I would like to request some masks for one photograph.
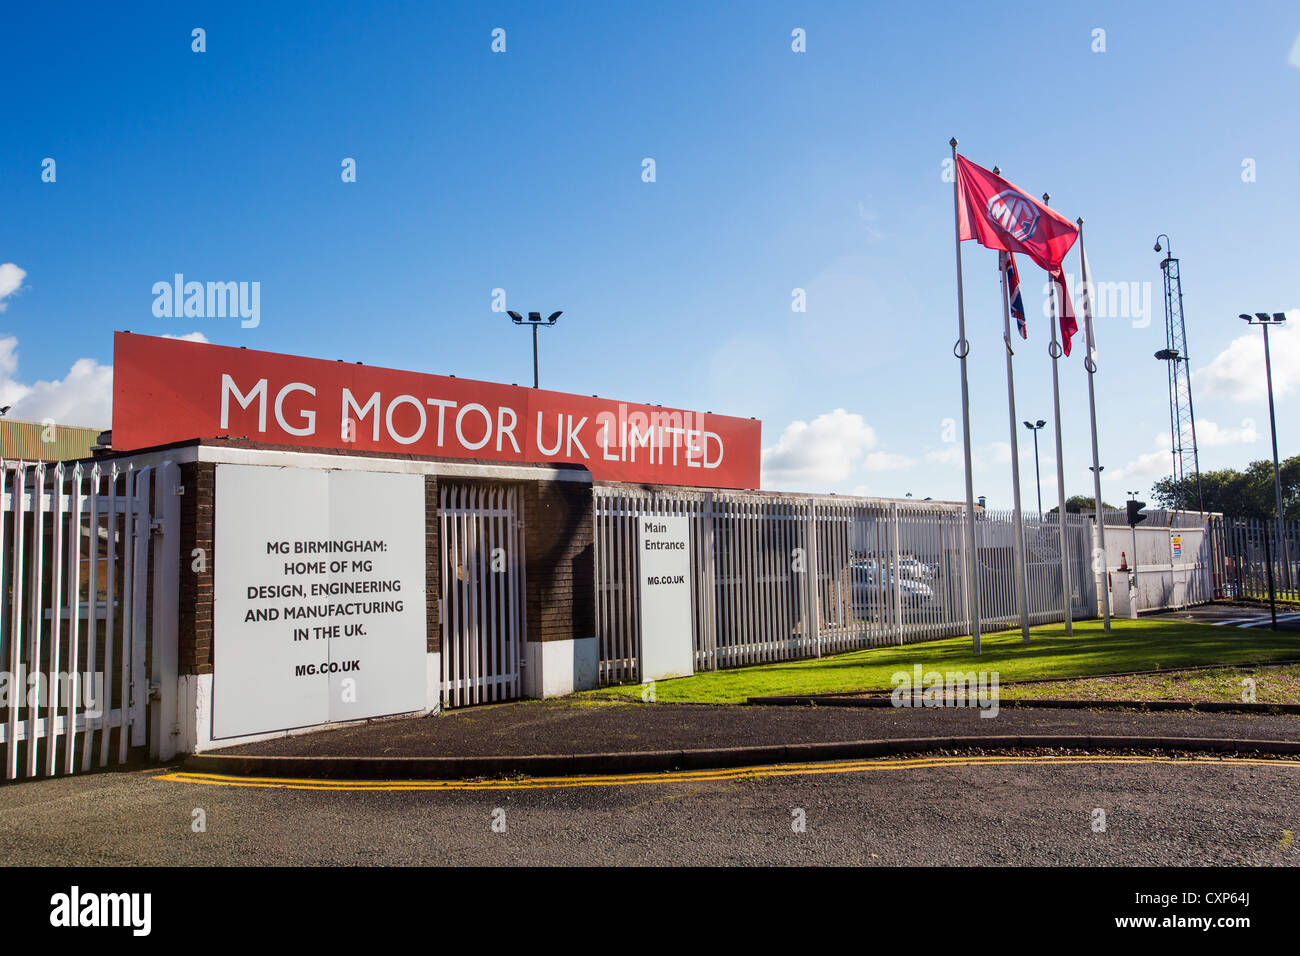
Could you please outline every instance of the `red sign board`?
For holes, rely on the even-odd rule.
[[[274,444],[518,463],[578,463],[600,480],[748,489],[759,488],[761,426],[758,421],[470,380],[117,332],[114,339],[113,448],[129,450],[195,438],[237,437]]]

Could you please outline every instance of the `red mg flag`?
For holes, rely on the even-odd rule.
[[[1028,255],[1049,273],[1056,271],[1078,237],[1078,227],[1051,208],[1039,202],[1011,183],[958,155],[957,159],[959,234],[961,240],[974,239],[987,248]]]

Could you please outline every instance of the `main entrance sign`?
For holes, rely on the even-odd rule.
[[[685,516],[640,516],[638,520],[640,623],[641,627],[640,676],[642,682],[691,675],[694,671],[694,646],[691,617],[690,552],[690,519]]]
[[[441,376],[117,332],[114,343],[113,448],[142,448],[195,438],[240,437],[276,444],[520,463],[578,463],[602,480],[742,489],[758,489],[761,434],[759,421]]]

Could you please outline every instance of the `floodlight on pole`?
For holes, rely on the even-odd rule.
[[[533,339],[534,388],[539,388],[538,347],[538,339],[537,332],[540,327],[549,327],[554,326],[562,311],[556,311],[543,320],[540,312],[529,312],[526,320],[520,313],[508,310],[507,314],[511,317],[514,324],[531,326]]]
[[[1284,325],[1288,316],[1283,312],[1257,312],[1253,317],[1249,314],[1243,313],[1238,316],[1249,324],[1258,325],[1262,328],[1264,343],[1267,393],[1268,395],[1272,444],[1277,530],[1283,557],[1283,564],[1286,569],[1285,586],[1289,591],[1292,587],[1289,546],[1285,536],[1284,516],[1278,452],[1273,384],[1271,372],[1271,359],[1269,339],[1269,325]]]
[[[1034,438],[1035,460],[1035,467],[1037,491],[1038,512],[1041,520],[1042,514],[1041,491],[1041,477],[1039,463],[1038,431],[1046,425],[1046,420],[1037,420],[1034,424],[1027,421],[1023,422],[1024,426],[1032,431]]]

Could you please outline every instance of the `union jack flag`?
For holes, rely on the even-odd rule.
[[[1013,254],[1007,251],[1001,251],[999,255],[1000,259],[1000,267],[1003,273],[1009,303],[1010,313],[1015,319],[1022,339],[1027,339],[1027,326],[1018,273]]]

